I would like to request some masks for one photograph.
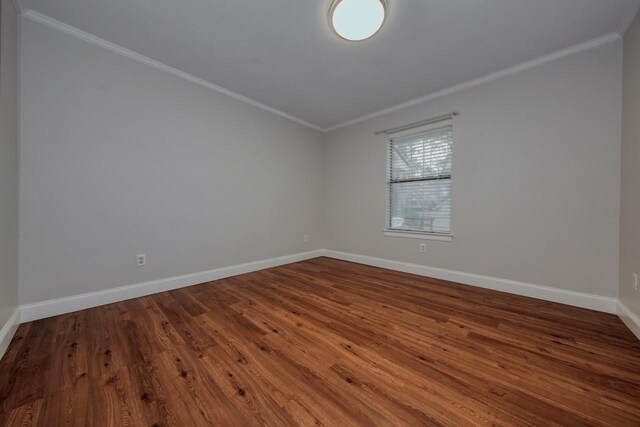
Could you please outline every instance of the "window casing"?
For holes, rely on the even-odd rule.
[[[387,218],[386,231],[413,234],[441,236],[451,236],[451,206],[453,129],[452,122],[449,120],[411,134],[392,138],[388,145],[388,177]]]

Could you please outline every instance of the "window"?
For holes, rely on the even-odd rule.
[[[451,185],[453,129],[450,121],[418,133],[391,139],[389,143],[388,208],[387,231],[420,233],[449,236],[451,232]]]

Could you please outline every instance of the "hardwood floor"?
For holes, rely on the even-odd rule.
[[[79,426],[165,425],[187,426],[216,425],[234,426],[255,425],[395,425],[616,425],[640,425],[640,343],[616,316],[332,259],[316,259],[55,317],[21,325],[0,366],[0,425]]]

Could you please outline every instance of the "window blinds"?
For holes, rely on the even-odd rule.
[[[450,220],[451,206],[451,181],[453,130],[451,125],[445,125],[440,127],[412,135],[392,139],[389,144],[388,217],[387,227],[394,230],[423,232],[447,234],[451,232]]]

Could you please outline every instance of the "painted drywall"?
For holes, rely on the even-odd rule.
[[[634,283],[633,272],[640,274],[640,119],[640,15],[638,15],[624,38],[623,97],[622,154],[621,193],[620,255],[620,268],[619,297],[622,302],[635,316],[640,317],[640,291],[634,290]]]
[[[621,18],[636,0],[389,0],[387,19],[379,34],[369,42],[353,44],[345,42],[332,33],[327,24],[328,0],[216,0],[187,2],[176,0],[21,0],[30,8],[130,49],[323,127],[328,127],[475,78],[619,29]]]
[[[323,248],[320,238],[321,212],[321,134],[283,118],[142,64],[35,22],[23,18],[21,54],[21,201],[20,304],[26,304],[202,271]],[[140,252],[147,255],[147,266],[136,267],[136,257]],[[306,233],[311,241],[303,242]]]
[[[0,0],[1,14],[0,57],[0,330],[8,320],[18,304],[18,247],[19,163],[18,116],[18,17],[12,0]]]
[[[324,232],[327,249],[448,269],[610,297],[617,296],[620,170],[622,42],[618,39],[605,45],[565,57],[519,73],[333,132],[326,136],[324,157]],[[384,236],[386,185],[386,139],[373,132],[453,112],[461,113],[454,121],[454,146],[452,224],[454,237],[452,242],[427,241],[427,254],[419,253],[419,240]]]
[[[622,44],[619,40],[469,89],[323,135],[276,116],[116,54],[30,20],[23,20],[22,51],[22,125],[20,303],[27,304],[323,248],[612,297],[617,297],[620,202],[620,171]],[[454,242],[428,242],[428,254],[419,254],[419,241],[384,236],[386,140],[374,136],[374,131],[457,110],[462,114],[455,120],[453,227]],[[147,253],[148,266],[135,267],[135,254]],[[302,235],[309,234],[312,240],[305,244]]]

